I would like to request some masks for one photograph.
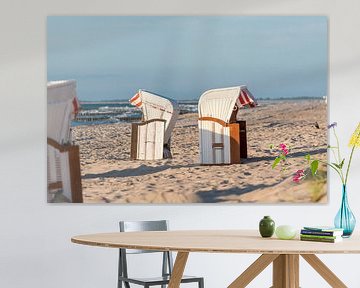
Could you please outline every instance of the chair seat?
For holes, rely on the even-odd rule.
[[[119,276],[119,280],[140,285],[148,284],[149,285],[156,285],[167,284],[170,280],[170,276],[159,277],[139,278],[135,277],[129,278]],[[202,277],[188,276],[184,275],[181,280],[181,283],[195,282],[199,281],[203,278]]]

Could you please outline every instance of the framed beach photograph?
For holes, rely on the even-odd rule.
[[[54,203],[182,204],[195,203],[327,203],[327,168],[321,163],[327,160],[328,43],[328,18],[323,16],[47,16],[47,202]]]

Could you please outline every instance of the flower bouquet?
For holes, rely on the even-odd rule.
[[[338,175],[342,183],[342,201],[341,206],[334,220],[335,227],[344,229],[344,236],[349,237],[353,232],[356,222],[355,218],[348,205],[347,192],[347,186],[349,175],[351,165],[355,149],[360,147],[360,122],[351,137],[349,142],[349,146],[351,149],[350,155],[348,159],[342,157],[338,136],[336,132],[337,123],[335,122],[327,126],[334,134],[336,141],[335,147],[330,145],[327,148],[333,155],[334,162],[329,162],[314,158],[310,154],[306,154],[305,158],[308,165],[308,169],[300,169],[295,172],[293,176],[293,181],[298,184],[310,174],[316,178],[320,163],[328,166],[334,170]],[[279,146],[279,154],[274,160],[272,166],[273,169],[280,165],[282,166],[282,170],[286,169],[287,158],[291,150],[286,144],[282,143]]]

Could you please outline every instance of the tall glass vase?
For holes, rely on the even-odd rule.
[[[341,206],[335,218],[334,223],[336,228],[341,228],[344,230],[343,233],[343,237],[350,237],[354,230],[356,222],[355,216],[353,214],[349,206],[348,201],[347,193],[347,189],[346,185],[343,185]]]

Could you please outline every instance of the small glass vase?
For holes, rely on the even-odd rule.
[[[338,228],[342,228],[343,230],[343,238],[347,238],[351,236],[353,232],[355,227],[356,221],[355,217],[350,208],[348,202],[347,192],[347,188],[346,185],[343,185],[341,206],[335,218],[334,223],[335,227]]]

